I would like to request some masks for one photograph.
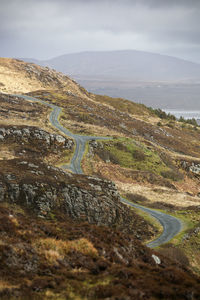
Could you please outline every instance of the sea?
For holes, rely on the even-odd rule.
[[[193,110],[189,111],[191,110],[186,111],[186,110],[169,109],[168,109],[161,109],[167,113],[169,113],[173,115],[178,119],[182,116],[183,117],[186,119],[192,119],[192,118],[196,119],[198,124],[200,125],[200,110]]]

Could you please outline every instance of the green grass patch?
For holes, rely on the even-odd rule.
[[[148,148],[143,144],[127,138],[119,138],[108,142],[104,142],[104,148],[100,154],[100,157],[107,161],[109,160],[113,163],[118,164],[122,167],[129,168],[134,170],[149,171],[162,176],[171,170],[161,159],[157,153],[153,150]]]
[[[56,167],[61,167],[63,165],[70,163],[70,162],[72,158],[74,153],[73,151],[72,151],[67,150],[63,151],[59,159],[56,163]]]
[[[105,104],[108,104],[116,109],[121,111],[122,112],[131,113],[129,114],[139,115],[143,117],[146,115],[153,115],[152,110],[145,106],[144,104],[136,103],[133,102],[125,99],[119,98],[113,98],[108,96],[100,95],[95,95],[95,101]]]

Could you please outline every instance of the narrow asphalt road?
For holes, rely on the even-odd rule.
[[[128,205],[133,207],[138,208],[149,214],[153,217],[159,221],[163,228],[163,232],[162,233],[159,237],[152,241],[147,244],[148,247],[152,248],[157,247],[169,241],[181,231],[182,225],[181,221],[180,220],[176,218],[161,212],[145,207],[135,204],[123,198],[121,198],[121,202]]]
[[[83,174],[82,168],[81,167],[81,163],[85,150],[86,144],[88,141],[95,140],[105,140],[112,139],[112,137],[106,137],[86,136],[74,134],[68,130],[59,123],[59,116],[62,110],[61,108],[57,106],[36,98],[30,96],[22,95],[14,95],[20,97],[26,100],[35,101],[45,105],[53,109],[49,117],[49,120],[51,124],[61,132],[73,139],[76,145],[75,149],[74,154],[70,162],[70,164],[63,165],[62,168],[71,170],[73,173],[78,174]]]
[[[93,140],[112,139],[107,137],[103,137],[85,136],[74,134],[68,130],[59,123],[59,116],[62,110],[61,108],[57,106],[36,98],[30,96],[22,95],[14,95],[27,100],[39,102],[53,109],[49,118],[51,124],[61,132],[70,137],[75,141],[76,146],[74,154],[69,165],[63,165],[62,167],[65,169],[70,169],[73,173],[78,174],[83,174],[81,166],[81,162],[85,151],[85,147],[87,142]],[[163,232],[159,237],[152,241],[146,245],[151,248],[157,247],[169,241],[176,235],[181,231],[182,225],[181,221],[176,218],[161,212],[148,208],[135,204],[121,197],[121,202],[125,204],[133,207],[138,208],[146,212],[159,221],[163,228]]]

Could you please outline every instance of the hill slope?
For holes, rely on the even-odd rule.
[[[193,124],[177,122],[173,117],[126,100],[94,95],[86,91],[67,77],[60,88],[55,82],[55,89],[44,79],[54,71],[50,70],[38,79],[38,84],[43,86],[42,90],[35,90],[35,69],[43,69],[35,65],[9,60],[21,79],[25,69],[34,66],[33,72],[29,70],[30,81],[26,88],[33,96],[43,100],[48,104],[55,104],[62,109],[59,119],[61,125],[78,134],[110,136],[114,139],[102,141],[92,140],[86,145],[82,168],[86,175],[77,175],[63,170],[60,166],[69,162],[75,150],[75,143],[68,137],[63,135],[49,123],[50,107],[15,96],[0,94],[1,109],[0,114],[0,224],[0,262],[1,270],[0,295],[2,299],[26,298],[33,299],[124,299],[161,299],[198,299],[199,292],[199,279],[187,269],[195,266],[195,271],[199,271],[198,247],[188,248],[188,233],[184,234],[185,242],[182,250],[175,244],[159,250],[168,256],[173,257],[173,261],[152,250],[146,248],[142,243],[159,233],[159,227],[145,216],[139,216],[131,209],[121,204],[119,194],[116,188],[131,201],[145,205],[169,210],[186,216],[193,230],[192,239],[199,225],[199,215],[192,214],[188,206],[197,211],[200,174],[199,140],[200,129]],[[11,67],[9,88],[13,92],[20,92],[21,87],[16,91],[15,78]],[[73,86],[64,86],[70,81]]]
[[[80,89],[78,85],[71,79],[63,74],[51,69],[47,67],[43,67],[30,63],[26,63],[23,61],[15,59],[4,58],[0,58],[0,92],[7,93],[24,93],[37,90],[52,89],[61,89],[67,92],[68,91],[71,93],[85,97],[84,93]]]

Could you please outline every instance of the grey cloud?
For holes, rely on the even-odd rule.
[[[37,58],[46,58],[51,57],[65,53],[89,50],[102,50],[133,49],[159,52],[177,56],[188,57],[191,48],[191,60],[199,55],[194,50],[199,51],[200,39],[199,12],[200,14],[200,1],[171,0],[79,0],[1,0],[0,5],[0,56],[34,56]]]

